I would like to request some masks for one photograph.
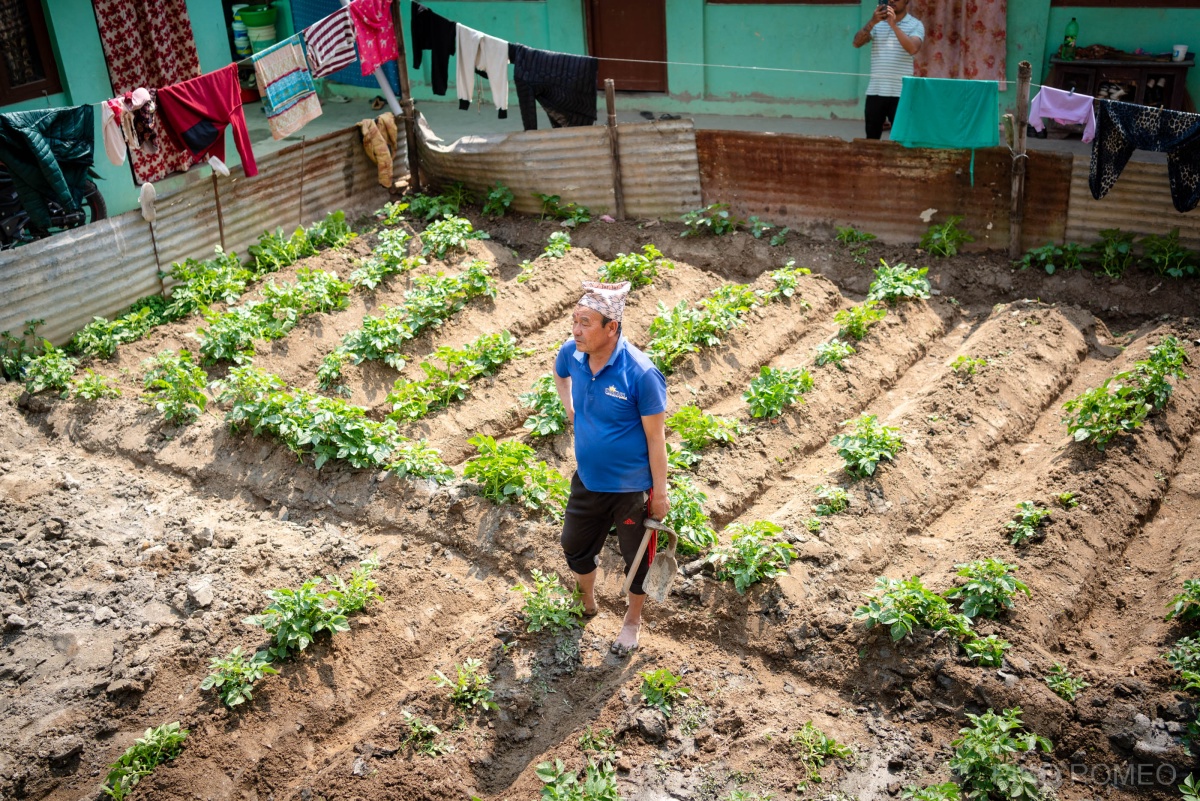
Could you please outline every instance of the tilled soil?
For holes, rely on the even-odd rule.
[[[608,654],[622,617],[619,554],[602,554],[599,615],[569,637],[525,633],[516,586],[535,569],[565,572],[554,522],[484,500],[461,478],[445,488],[329,463],[319,471],[274,440],[229,432],[215,403],[193,425],[175,429],[139,400],[142,360],[165,349],[196,348],[197,317],[164,327],[92,368],[117,380],[126,397],[89,405],[0,388],[0,609],[5,623],[0,664],[0,796],[73,800],[97,797],[106,767],[148,727],[177,720],[191,731],[182,755],[142,781],[134,797],[153,799],[534,799],[541,792],[535,766],[555,759],[581,770],[583,735],[612,729],[622,798],[715,801],[731,794],[870,799],[898,795],[901,786],[946,781],[950,742],[972,713],[1020,705],[1029,728],[1055,741],[1054,753],[1022,762],[1062,798],[1177,797],[1173,787],[1196,765],[1180,738],[1197,711],[1160,655],[1189,628],[1162,620],[1167,601],[1196,573],[1200,540],[1200,383],[1181,379],[1167,408],[1101,454],[1069,441],[1061,403],[1131,365],[1165,334],[1179,336],[1196,359],[1200,294],[1193,284],[1136,276],[1117,284],[1082,273],[1054,276],[1017,271],[994,253],[933,261],[911,248],[873,247],[865,260],[929,265],[935,297],[893,306],[840,368],[814,365],[814,347],[837,334],[833,313],[863,299],[872,271],[834,243],[800,239],[776,249],[748,236],[681,240],[679,226],[660,222],[591,224],[571,232],[576,249],[518,281],[555,226],[527,218],[473,219],[494,237],[418,272],[456,272],[476,258],[492,264],[499,290],[407,345],[403,371],[369,362],[344,371],[349,399],[384,417],[388,389],[437,348],[505,329],[535,352],[474,383],[468,398],[403,429],[428,440],[460,474],[474,433],[523,439],[566,475],[575,465],[569,435],[530,441],[518,396],[552,366],[553,350],[566,338],[579,283],[616,255],[654,242],[677,266],[630,297],[624,333],[642,345],[659,303],[696,302],[729,279],[769,288],[768,273],[790,259],[813,269],[793,298],[760,306],[718,346],[687,357],[668,378],[670,411],[690,403],[748,426],[734,447],[706,449],[694,477],[714,526],[765,519],[781,525],[801,555],[785,575],[740,595],[705,571],[688,568],[664,605],[648,604],[641,648],[627,660]],[[254,700],[231,712],[199,688],[211,657],[265,645],[262,629],[240,622],[266,605],[262,592],[349,569],[374,551],[383,601],[351,620],[351,631],[319,641],[255,688]],[[945,634],[920,633],[899,643],[854,622],[851,613],[878,577],[920,576],[934,590],[954,586],[956,566],[985,555],[1016,564],[1031,593],[1010,614],[976,625],[1013,643],[1002,669],[976,667]],[[366,316],[401,301],[412,275],[352,295],[347,310],[305,318],[285,339],[261,346],[253,362],[297,387],[315,389],[319,362]],[[846,421],[866,411],[901,430],[906,448],[871,479],[851,482],[828,443]],[[762,365],[809,368],[816,383],[803,402],[771,422],[752,420],[741,392]],[[463,717],[428,677],[480,658],[494,678],[498,711]],[[789,737],[808,721],[855,751],[808,782]],[[640,704],[640,672],[660,668],[682,675],[692,694],[668,719]],[[1013,547],[1003,526],[1026,499],[1054,508],[1043,539]],[[449,753],[429,758],[404,747],[406,711],[442,728]],[[290,280],[302,265],[349,273],[375,242],[369,230],[344,250],[314,257],[271,279]],[[813,488],[838,483],[850,490],[851,508],[811,532]],[[1053,694],[1042,679],[1057,662],[1091,683],[1071,704]],[[970,377],[949,366],[961,354],[989,361]],[[1066,490],[1081,500],[1072,510],[1052,504]]]

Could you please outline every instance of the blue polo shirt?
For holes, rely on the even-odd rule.
[[[568,339],[559,350],[555,364],[556,374],[562,378],[571,378],[574,411],[574,443],[578,476],[589,491],[617,493],[647,491],[653,484],[649,462],[647,442],[641,418],[666,411],[666,384],[664,376],[643,353],[622,336],[606,364],[593,376],[586,354],[578,352],[573,339]]]

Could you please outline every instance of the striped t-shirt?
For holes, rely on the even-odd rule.
[[[903,47],[887,22],[881,21],[872,28],[871,75],[865,94],[892,97],[900,97],[903,77],[913,75],[913,57]],[[897,22],[897,27],[908,36],[923,40],[925,35],[923,24],[911,15],[906,15]]]

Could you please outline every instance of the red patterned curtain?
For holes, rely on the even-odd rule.
[[[915,72],[917,76],[1004,81],[1006,72],[1007,0],[912,0],[908,11],[924,24],[927,38],[915,59]]]
[[[159,88],[200,76],[199,61],[185,0],[92,0],[114,93],[119,95],[140,87]],[[138,183],[155,181],[171,173],[186,170],[192,162],[190,155],[174,147],[160,127],[157,154],[130,151],[135,178]]]

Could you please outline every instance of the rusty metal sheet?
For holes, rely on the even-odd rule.
[[[607,129],[602,126],[567,128],[465,137],[450,143],[444,143],[421,117],[418,134],[423,179],[436,186],[457,180],[481,195],[500,181],[514,193],[513,210],[537,214],[542,208],[535,194],[558,194],[566,201],[576,202],[596,212],[613,212],[615,205],[610,147]],[[634,216],[670,215],[691,207],[699,197],[699,175],[694,133],[691,121],[621,124],[618,135],[627,213]]]
[[[1200,211],[1181,213],[1175,210],[1171,200],[1165,163],[1129,162],[1111,191],[1101,200],[1093,199],[1088,184],[1090,160],[1086,155],[1074,158],[1066,236],[1068,241],[1087,244],[1098,241],[1102,230],[1119,228],[1124,231],[1142,234],[1165,234],[1179,227],[1181,244],[1192,249],[1200,248]]]
[[[756,215],[810,234],[831,236],[837,226],[852,225],[891,243],[915,242],[929,226],[920,216],[927,209],[936,209],[935,222],[954,214],[963,216],[963,227],[975,236],[974,249],[1007,247],[1011,184],[1011,156],[1006,148],[976,150],[972,185],[970,151],[909,148],[889,142],[750,132],[704,130],[696,132],[704,203],[728,202],[738,215]],[[1066,171],[1053,154],[1030,154],[1030,198],[1037,197],[1026,217],[1026,241],[1054,237],[1056,221],[1065,218]],[[1034,164],[1046,171],[1035,177]]]
[[[61,345],[95,316],[110,316],[122,310],[137,298],[160,291],[161,285],[157,277],[158,268],[148,226],[138,212],[131,212],[77,229],[62,232],[44,240],[0,253],[0,331],[9,330],[17,335],[27,320],[43,318],[46,322],[37,334]]]

